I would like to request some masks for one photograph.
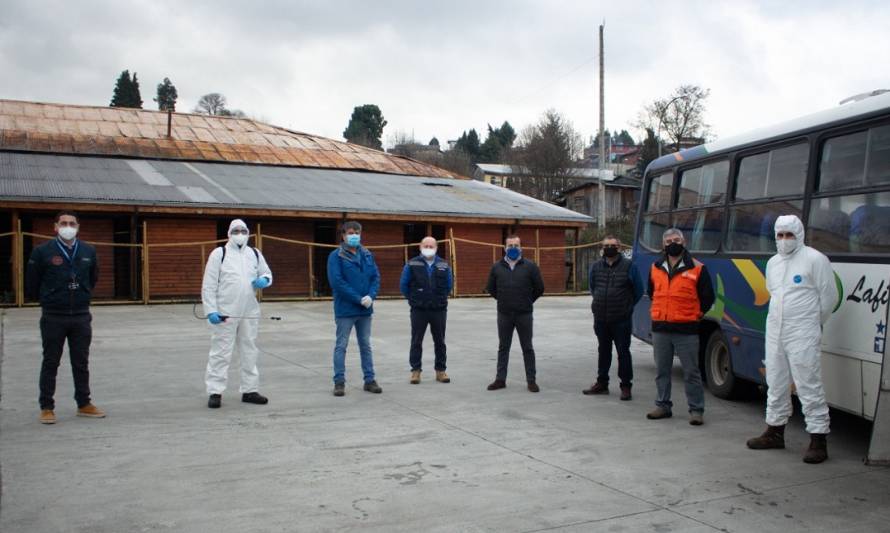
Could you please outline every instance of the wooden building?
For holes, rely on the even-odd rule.
[[[407,256],[417,253],[413,244],[429,233],[444,241],[439,248],[457,264],[457,294],[481,294],[491,262],[502,254],[499,246],[508,232],[518,232],[529,255],[540,259],[549,293],[565,292],[568,271],[563,248],[568,232],[590,223],[590,218],[495,186],[464,178],[421,162],[348,143],[284,129],[248,119],[125,109],[0,100],[0,288],[3,304],[25,304],[22,286],[24,265],[33,246],[52,233],[53,214],[61,209],[73,209],[81,215],[81,239],[97,243],[101,273],[96,299],[110,301],[164,301],[198,298],[203,266],[216,241],[224,238],[230,219],[245,218],[256,238],[250,243],[262,249],[275,273],[275,285],[264,291],[263,298],[311,298],[329,295],[325,267],[327,255],[338,241],[337,226],[346,219],[357,219],[364,225],[363,242],[372,248],[382,273],[382,294],[397,295],[399,274]]]

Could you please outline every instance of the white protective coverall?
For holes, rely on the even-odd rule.
[[[838,293],[833,271],[827,256],[804,244],[804,230],[802,222],[794,214],[777,217],[775,232],[792,232],[796,238],[796,246],[787,256],[780,253],[770,258],[766,268],[766,284],[771,297],[766,326],[765,357],[768,392],[766,415],[767,424],[777,426],[786,424],[792,412],[790,389],[793,380],[804,413],[807,432],[811,434],[829,434],[829,412],[822,383],[821,368],[821,327],[831,315],[838,301]]]
[[[258,351],[255,342],[257,336],[260,310],[252,283],[257,277],[265,277],[272,281],[272,274],[261,252],[252,248],[247,243],[240,247],[232,241],[232,231],[236,228],[248,228],[242,220],[236,219],[231,222],[228,232],[229,240],[225,245],[226,253],[223,261],[223,247],[216,248],[210,255],[205,270],[202,287],[202,301],[205,315],[215,312],[232,317],[252,317],[248,318],[229,318],[217,325],[210,325],[212,331],[211,344],[205,379],[208,394],[222,394],[226,387],[229,366],[234,348],[237,342],[241,365],[240,393],[258,392],[259,376],[257,365]]]

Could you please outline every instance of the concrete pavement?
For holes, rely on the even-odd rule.
[[[507,389],[490,393],[484,389],[494,376],[497,342],[493,301],[462,298],[451,303],[447,336],[451,385],[434,382],[431,339],[426,342],[422,385],[409,385],[407,305],[402,301],[377,301],[372,337],[381,396],[363,392],[354,336],[348,354],[346,398],[331,396],[331,355],[333,328],[330,302],[263,304],[264,315],[282,315],[282,322],[263,320],[260,331],[262,392],[271,398],[268,406],[241,404],[236,361],[221,410],[208,410],[202,381],[209,339],[207,323],[193,318],[191,305],[94,307],[94,338],[91,359],[93,399],[110,416],[101,420],[76,418],[68,361],[60,367],[55,427],[39,425],[36,399],[40,354],[37,309],[4,310],[0,399],[1,532],[73,532],[166,531],[200,532],[379,531],[864,531],[890,531],[890,470],[862,465],[871,426],[863,421],[834,412],[828,463],[814,466],[800,462],[807,439],[798,413],[788,430],[786,451],[747,451],[743,441],[763,430],[763,401],[729,402],[706,396],[705,426],[689,427],[679,365],[674,370],[675,418],[655,422],[644,419],[654,400],[654,366],[649,346],[634,340],[635,374],[634,401],[619,402],[614,365],[612,395],[590,398],[579,393],[595,376],[595,352],[588,298],[547,297],[536,305],[535,336],[541,394],[526,392],[519,343],[515,340]]]

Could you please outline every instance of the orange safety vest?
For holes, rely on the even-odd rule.
[[[702,273],[703,264],[693,259],[694,267],[677,272],[670,278],[665,270],[656,264],[652,265],[650,274],[654,287],[650,311],[652,322],[690,323],[699,321],[702,315],[697,288],[698,280]]]

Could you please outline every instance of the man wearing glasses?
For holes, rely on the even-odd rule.
[[[39,300],[42,311],[40,326],[43,348],[43,358],[39,381],[40,423],[47,424],[56,424],[54,397],[57,373],[66,339],[68,343],[77,407],[77,416],[97,418],[105,417],[105,413],[91,403],[90,394],[88,361],[92,335],[90,305],[91,295],[98,279],[98,264],[95,249],[76,238],[79,228],[77,216],[68,210],[56,214],[55,225],[56,238],[37,247],[33,250],[27,266],[26,289],[29,298]]]
[[[533,304],[544,292],[544,284],[539,267],[532,261],[525,259],[522,255],[520,237],[511,234],[505,241],[505,257],[492,266],[489,277],[486,290],[497,302],[497,321],[499,342],[496,379],[487,387],[491,391],[505,388],[511,344],[514,330],[518,333],[523,355],[526,373],[527,387],[530,392],[540,392],[536,380],[535,354],[532,342],[533,332]]]

